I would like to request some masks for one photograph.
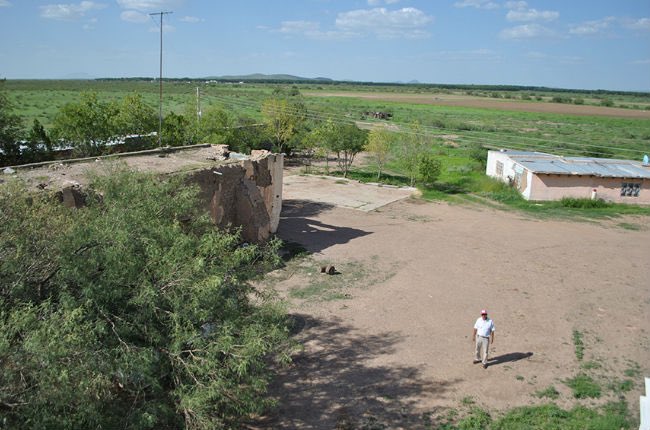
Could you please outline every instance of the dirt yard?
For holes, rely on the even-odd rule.
[[[625,394],[636,414],[644,376],[650,376],[650,334],[648,324],[650,309],[650,220],[642,218],[596,222],[539,220],[521,214],[484,207],[428,203],[404,197],[404,191],[381,188],[383,206],[371,204],[378,187],[325,178],[288,176],[279,237],[304,246],[313,255],[290,261],[285,268],[272,274],[270,282],[288,298],[296,323],[295,338],[305,346],[271,388],[279,403],[277,411],[264,419],[260,428],[294,429],[373,428],[425,428],[452,408],[462,413],[474,405],[485,409],[495,416],[508,408],[550,401],[534,395],[552,385],[561,393],[557,403],[566,408],[578,403],[590,406],[617,398],[608,386],[634,372],[633,389]],[[496,339],[490,351],[491,360],[488,369],[472,364],[473,352],[472,327],[482,308],[487,308],[496,325]],[[602,399],[575,400],[563,381],[581,372],[581,365],[603,388]],[[582,362],[576,358],[573,335],[576,330],[583,334],[585,350]],[[333,264],[340,273],[330,276],[318,273],[320,265]]]
[[[592,116],[616,117],[623,118],[641,118],[650,119],[650,111],[588,105],[576,105],[561,103],[519,101],[453,94],[412,94],[357,92],[305,92],[306,96],[323,97],[350,97],[369,100],[385,101],[446,106],[455,106],[516,111]]]

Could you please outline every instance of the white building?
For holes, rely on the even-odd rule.
[[[559,200],[564,197],[585,198],[596,198],[618,203],[650,204],[650,165],[631,160],[606,159],[587,157],[564,157],[537,152],[506,150],[489,150],[487,159],[486,174],[516,187],[525,199],[539,201]]]

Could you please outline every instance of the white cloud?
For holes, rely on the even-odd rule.
[[[359,34],[350,32],[338,31],[321,31],[319,22],[307,21],[283,21],[281,25],[280,29],[276,31],[289,35],[299,35],[314,39],[323,39],[337,40],[350,38],[355,36],[359,36]]]
[[[642,59],[640,60],[636,60],[632,62],[631,63],[631,64],[638,65],[646,65],[650,64],[650,59]]]
[[[11,6],[11,3],[7,0],[0,0],[0,7],[7,7]]]
[[[428,33],[422,28],[433,21],[433,17],[427,15],[418,9],[409,7],[393,11],[388,10],[384,8],[376,8],[368,10],[357,10],[341,13],[337,16],[335,24],[338,30],[348,33],[356,33],[365,35],[369,34],[373,34],[381,38],[418,38],[427,37]]]
[[[167,11],[172,10],[180,6],[184,3],[184,0],[117,0],[118,5],[122,8],[125,9],[143,11]]]
[[[369,6],[378,6],[382,4],[388,4],[386,5],[395,4],[397,3],[401,0],[367,0]]]
[[[144,23],[149,22],[150,16],[144,13],[132,10],[123,11],[120,15],[120,18],[124,21],[134,23]]]
[[[508,11],[506,17],[508,21],[522,21],[526,22],[542,20],[545,21],[551,21],[557,19],[559,16],[559,12],[555,11],[539,11],[535,9],[522,9],[518,10],[512,10]]]
[[[640,30],[650,30],[650,18],[640,18],[642,19],[635,20],[631,20],[624,23],[625,27],[629,29]]]
[[[181,22],[192,23],[204,22],[205,21],[204,19],[192,16],[185,16],[180,19]]]
[[[83,1],[78,4],[55,4],[40,6],[41,13],[41,17],[49,19],[62,20],[77,20],[84,17],[88,12],[106,7],[106,5],[101,3],[96,3],[92,1]]]
[[[615,17],[607,17],[600,20],[589,21],[579,24],[571,26],[569,30],[570,34],[581,36],[586,36],[600,34],[605,32],[609,28],[611,23],[615,21]]]
[[[504,5],[507,9],[516,10],[524,10],[528,8],[528,5],[526,1],[507,1]]]
[[[500,37],[504,39],[526,39],[550,37],[554,37],[555,33],[551,30],[541,25],[533,23],[534,24],[526,24],[502,30],[500,33]]]
[[[555,11],[539,11],[533,8],[529,8],[526,1],[509,1],[505,3],[505,7],[509,10],[506,16],[507,20],[513,22],[529,22],[542,20],[543,21],[551,21],[559,18],[559,12]]]
[[[496,9],[500,7],[498,4],[490,0],[461,0],[454,3],[454,7],[461,8],[471,7],[479,9]]]
[[[375,8],[339,13],[335,21],[335,30],[326,31],[321,30],[319,22],[309,21],[283,21],[280,29],[275,31],[286,34],[296,34],[315,39],[347,39],[355,37],[374,36],[381,39],[396,38],[424,38],[430,35],[423,27],[433,21],[432,17],[415,8],[404,8],[394,11],[390,11],[384,8]]]

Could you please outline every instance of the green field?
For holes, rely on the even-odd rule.
[[[385,111],[394,114],[390,122],[397,131],[408,132],[412,123],[417,121],[431,137],[433,143],[450,143],[449,135],[459,136],[451,140],[454,145],[478,144],[493,148],[502,147],[550,152],[567,155],[583,155],[637,159],[650,151],[650,119],[539,113],[458,106],[442,106],[383,100],[370,100],[352,97],[304,96],[304,103],[307,109],[307,118],[316,123],[327,119],[337,122],[350,122],[364,120],[363,111]],[[81,93],[85,91],[96,92],[102,101],[119,100],[129,93],[140,93],[153,108],[158,109],[159,87],[158,82],[141,80],[35,81],[8,80],[4,85],[17,113],[28,127],[36,118],[49,129],[59,109],[67,103],[78,101]],[[196,108],[196,88],[200,89],[202,110],[212,105],[223,107],[232,114],[261,119],[261,103],[272,96],[273,89],[290,85],[272,84],[207,83],[194,81],[164,82],[163,114],[170,112],[192,114]],[[411,86],[335,84],[311,84],[293,85],[300,92],[339,91],[358,91],[400,94],[473,94],[478,98],[493,95],[511,98],[534,96],[530,103],[544,103],[556,96],[552,92],[528,91],[501,91],[457,90]],[[607,94],[617,105],[636,106],[650,106],[650,95],[629,93]],[[561,93],[563,97],[597,101],[594,94]],[[540,93],[543,101],[533,101]]]

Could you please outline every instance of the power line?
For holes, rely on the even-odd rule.
[[[582,150],[589,150],[594,153],[607,154],[607,150],[640,154],[645,151],[619,147],[544,139],[503,133],[466,130],[453,130],[421,125],[424,132],[419,134],[428,137],[444,136],[451,132],[460,134],[462,138],[471,142],[486,142],[493,147],[511,146],[545,148],[567,152],[578,153]],[[334,122],[351,124],[358,121],[344,115],[319,112],[310,110],[288,109],[290,113],[302,114],[307,118],[320,121],[325,121],[329,120]],[[223,96],[211,96],[222,102],[246,108],[259,108],[256,101],[233,100]],[[386,129],[393,132],[413,134],[408,124],[393,122],[400,129],[396,130]],[[383,122],[370,120],[367,122],[378,124],[386,124]],[[524,142],[512,142],[513,139],[528,141],[529,145]]]

